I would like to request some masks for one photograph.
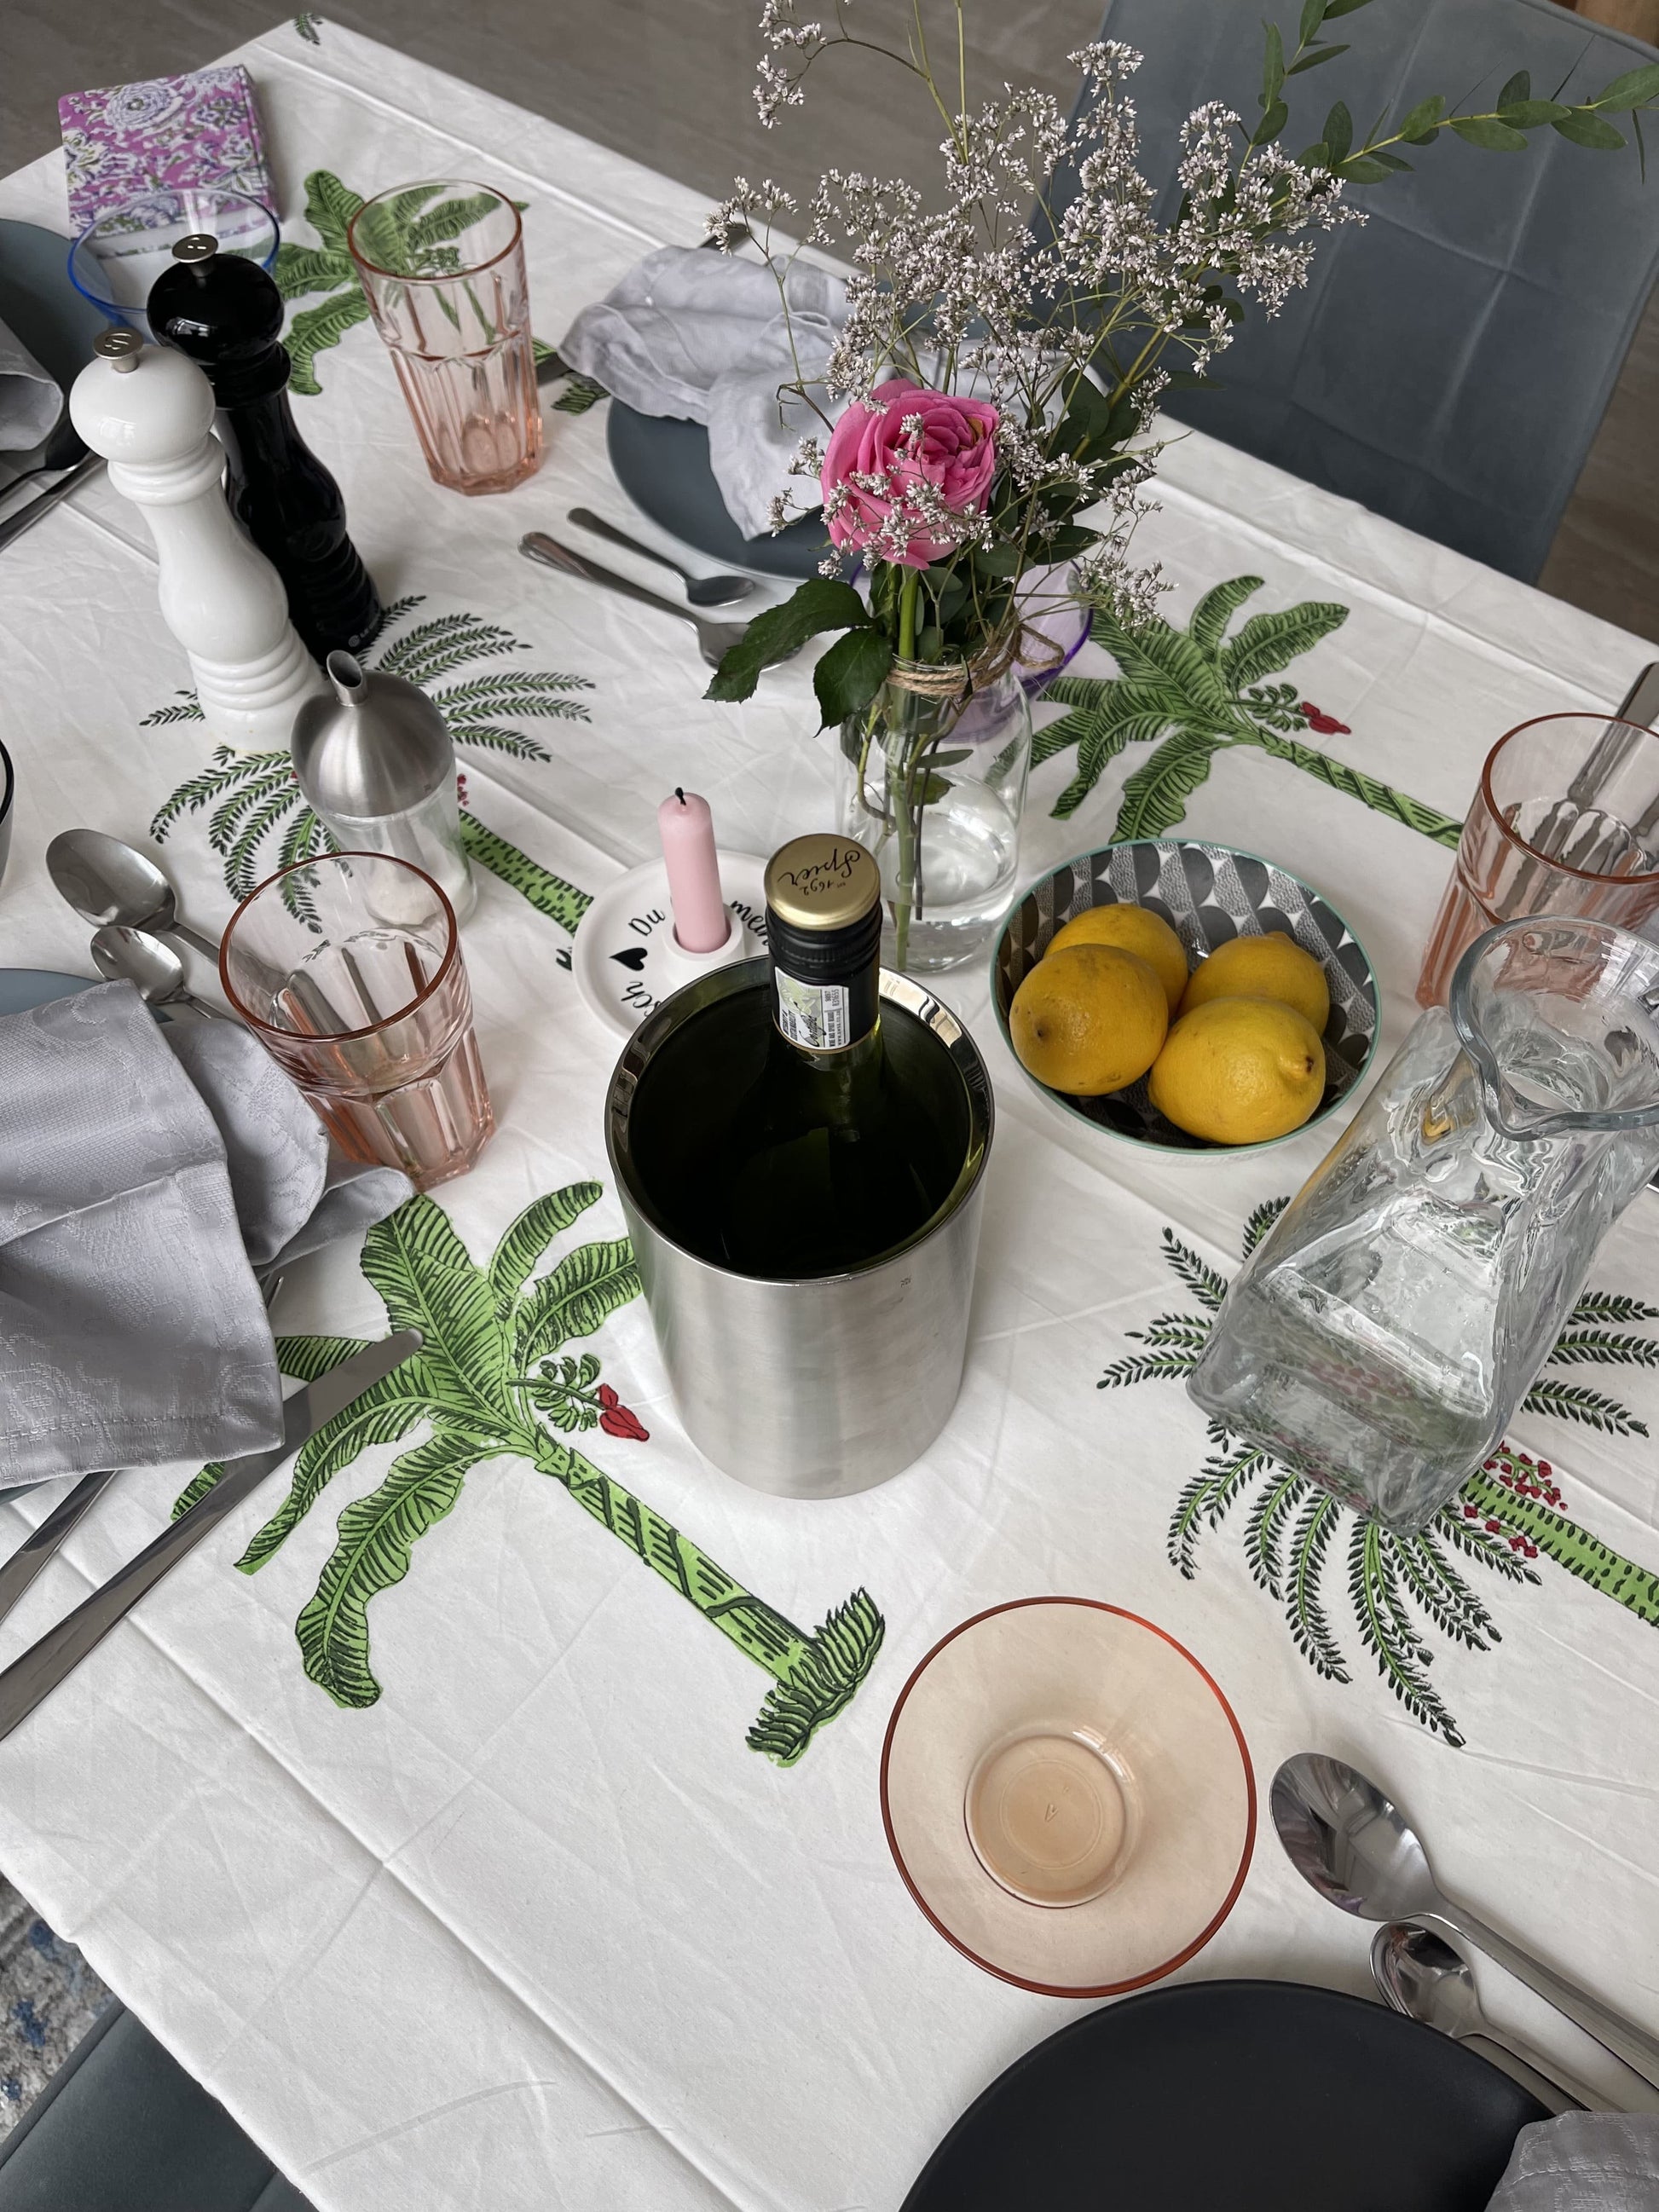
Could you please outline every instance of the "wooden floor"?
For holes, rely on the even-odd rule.
[[[757,0],[324,0],[331,17],[626,152],[717,198],[735,175],[772,176],[802,196],[830,165],[882,173],[916,173],[932,155],[935,136],[903,82],[870,57],[842,55],[814,81],[811,98],[773,132],[761,129],[751,105]],[[5,0],[4,70],[0,71],[0,174],[55,144],[58,93],[198,67],[270,24],[273,0]],[[1659,641],[1659,294],[1655,295],[1540,580],[1545,590]],[[1099,0],[969,0],[970,76],[988,90],[1007,80],[1045,86],[1068,100],[1074,82],[1064,56],[1096,30]],[[901,0],[858,0],[861,26],[892,16]]]

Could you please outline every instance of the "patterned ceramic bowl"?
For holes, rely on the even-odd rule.
[[[1328,1084],[1318,1109],[1292,1136],[1316,1127],[1364,1076],[1375,1048],[1379,1020],[1378,994],[1369,957],[1341,915],[1318,891],[1272,862],[1234,848],[1188,839],[1132,841],[1079,855],[1035,884],[1015,907],[1001,933],[990,964],[993,1002],[1006,1041],[1012,996],[1065,923],[1091,908],[1127,901],[1147,908],[1169,922],[1182,939],[1193,966],[1225,941],[1240,935],[1285,933],[1322,963],[1329,987],[1332,1010],[1324,1031]],[[1176,1128],[1150,1104],[1146,1080],[1100,1097],[1076,1097],[1048,1089],[1027,1075],[1034,1088],[1117,1139],[1169,1153],[1251,1153],[1289,1137],[1237,1146],[1216,1146]]]

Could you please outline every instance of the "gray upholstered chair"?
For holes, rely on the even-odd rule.
[[[117,2003],[103,2014],[0,2148],[0,2212],[310,2212],[310,2209],[210,2095],[177,2065],[131,2014]]]
[[[1546,126],[1522,153],[1484,151],[1443,132],[1432,146],[1401,149],[1413,171],[1347,194],[1370,220],[1320,236],[1310,283],[1270,322],[1255,312],[1212,372],[1224,388],[1170,394],[1175,416],[1519,578],[1539,574],[1659,269],[1659,131],[1650,131],[1645,183],[1635,155],[1577,147]],[[1526,68],[1540,97],[1566,82],[1581,97],[1659,53],[1545,0],[1376,0],[1325,31],[1350,52],[1288,82],[1291,120],[1282,141],[1291,152],[1316,141],[1332,102],[1342,100],[1362,132],[1386,104],[1396,115],[1435,91],[1462,106]],[[1202,99],[1222,98],[1253,125],[1259,117],[1263,10],[1236,0],[1107,0],[1103,34],[1141,50],[1146,61],[1128,87],[1140,117],[1144,171],[1160,189],[1160,216],[1174,212],[1178,124]],[[1281,0],[1266,11],[1294,41],[1298,0]]]

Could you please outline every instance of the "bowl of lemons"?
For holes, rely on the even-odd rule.
[[[1078,856],[1031,886],[1007,918],[991,961],[992,998],[1005,1036],[1029,1079],[1063,1107],[1119,1139],[1170,1154],[1260,1149],[1314,1127],[1362,1080],[1376,1046],[1378,989],[1368,956],[1342,916],[1322,894],[1271,861],[1234,848],[1192,839],[1133,840]]]

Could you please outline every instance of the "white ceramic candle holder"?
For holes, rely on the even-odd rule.
[[[628,1036],[657,1006],[702,974],[763,953],[766,948],[764,860],[757,856],[721,850],[718,856],[723,897],[732,924],[726,944],[708,953],[687,953],[674,936],[666,866],[659,858],[633,869],[595,897],[578,927],[573,951],[573,969],[580,994],[592,1012],[619,1036]]]

